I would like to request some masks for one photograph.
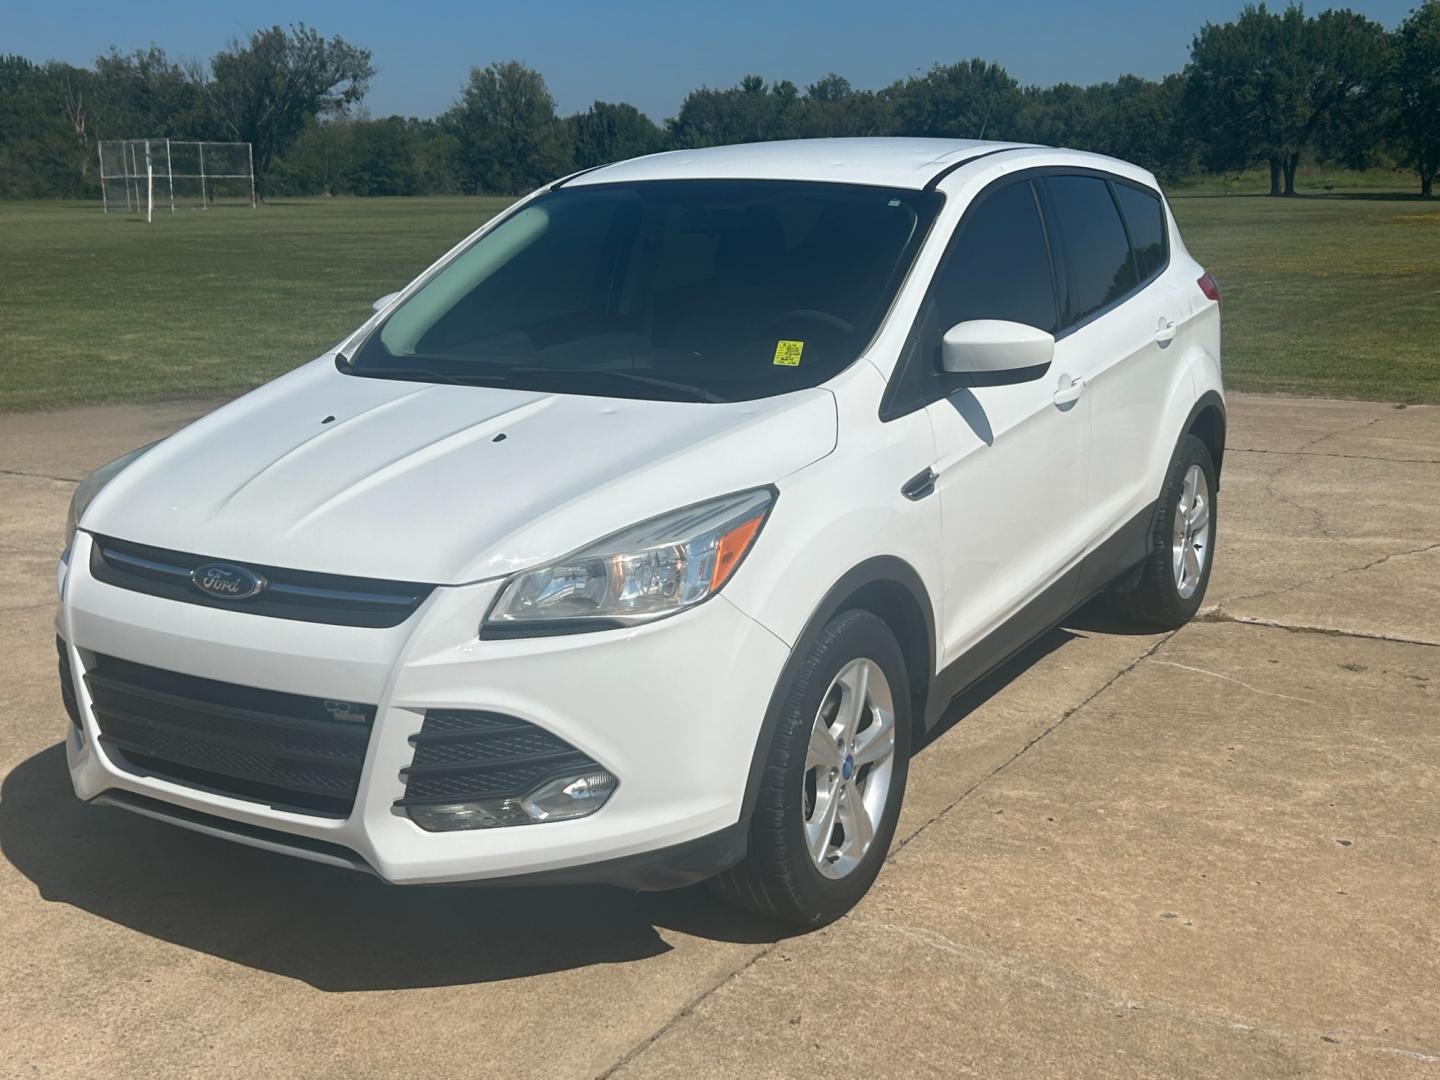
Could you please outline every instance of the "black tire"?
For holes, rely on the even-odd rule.
[[[1188,434],[1180,443],[1167,471],[1157,507],[1151,540],[1151,553],[1137,570],[1126,574],[1123,587],[1112,590],[1108,597],[1109,605],[1118,616],[1139,626],[1162,630],[1176,629],[1188,622],[1202,605],[1213,565],[1218,521],[1217,477],[1210,451],[1199,438]],[[1197,586],[1189,597],[1182,596],[1176,581],[1172,561],[1173,530],[1185,476],[1190,468],[1198,465],[1204,473],[1209,492],[1209,529],[1208,544]]]
[[[747,858],[712,881],[712,888],[728,901],[770,918],[811,928],[831,922],[853,907],[869,889],[887,856],[895,829],[907,779],[911,726],[911,703],[905,660],[894,635],[885,622],[870,612],[854,609],[839,614],[796,651],[783,679],[778,719],[751,821]],[[850,872],[841,878],[824,877],[810,856],[804,837],[806,757],[812,727],[828,690],[841,670],[854,659],[870,659],[882,670],[892,690],[895,718],[895,744],[888,796],[869,848]]]

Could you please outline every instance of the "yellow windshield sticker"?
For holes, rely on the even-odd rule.
[[[779,340],[774,351],[773,365],[793,367],[799,366],[804,346],[804,341],[786,340]]]

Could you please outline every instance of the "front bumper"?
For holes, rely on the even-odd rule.
[[[394,628],[362,628],[299,622],[175,602],[102,583],[89,574],[90,537],[80,533],[62,576],[58,630],[70,661],[80,726],[66,741],[74,791],[252,845],[363,869],[396,883],[526,880],[607,880],[623,883],[681,884],[720,869],[743,853],[742,802],[761,721],[788,654],[782,642],[720,596],[685,613],[639,628],[563,636],[481,642],[477,629],[501,582],[437,588],[410,619]],[[97,654],[228,683],[377,706],[353,810],[343,819],[287,810],[134,771],[101,744],[84,677]],[[489,710],[514,716],[554,733],[619,777],[619,787],[601,809],[586,818],[466,832],[426,833],[394,805],[406,788],[402,778],[427,709]]]

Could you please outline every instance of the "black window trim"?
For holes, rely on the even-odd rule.
[[[1171,257],[1169,214],[1164,197],[1157,189],[1122,177],[1106,176],[1112,197],[1118,211],[1130,245],[1131,254],[1138,285],[1129,295],[1133,295],[1146,287],[1164,273],[1169,266]],[[1161,232],[1163,256],[1157,267],[1150,275],[1141,277],[1138,253],[1126,214],[1116,191],[1119,186],[1129,187],[1156,199],[1161,213]]]
[[[1141,182],[1090,167],[1052,164],[1029,167],[1001,175],[981,189],[971,200],[947,240],[945,252],[931,276],[882,398],[878,416],[882,422],[893,421],[952,395],[957,387],[938,378],[932,378],[924,393],[906,395],[903,390],[909,365],[926,360],[920,357],[916,339],[956,240],[990,193],[1012,183],[1029,182],[1037,206],[1049,258],[1059,327],[1054,335],[1057,343],[1136,296],[1166,272],[1172,259],[1168,210],[1159,190]],[[1126,292],[1072,324],[1063,324],[1065,291],[1064,268],[1057,256],[1057,237],[1053,237],[1041,185],[1034,182],[1048,176],[1091,176],[1105,181],[1126,236],[1132,263],[1138,273],[1138,265],[1125,216],[1112,187],[1116,184],[1126,184],[1158,199],[1164,216],[1164,254],[1155,271]]]

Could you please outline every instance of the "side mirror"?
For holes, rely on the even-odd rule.
[[[941,347],[941,367],[947,373],[964,376],[968,386],[1005,385],[1030,381],[1043,377],[1053,358],[1055,338],[1049,333],[1024,324],[998,320],[971,320],[954,325],[944,334]]]
[[[379,312],[384,309],[399,296],[399,292],[392,292],[376,299],[372,305],[372,311]]]

